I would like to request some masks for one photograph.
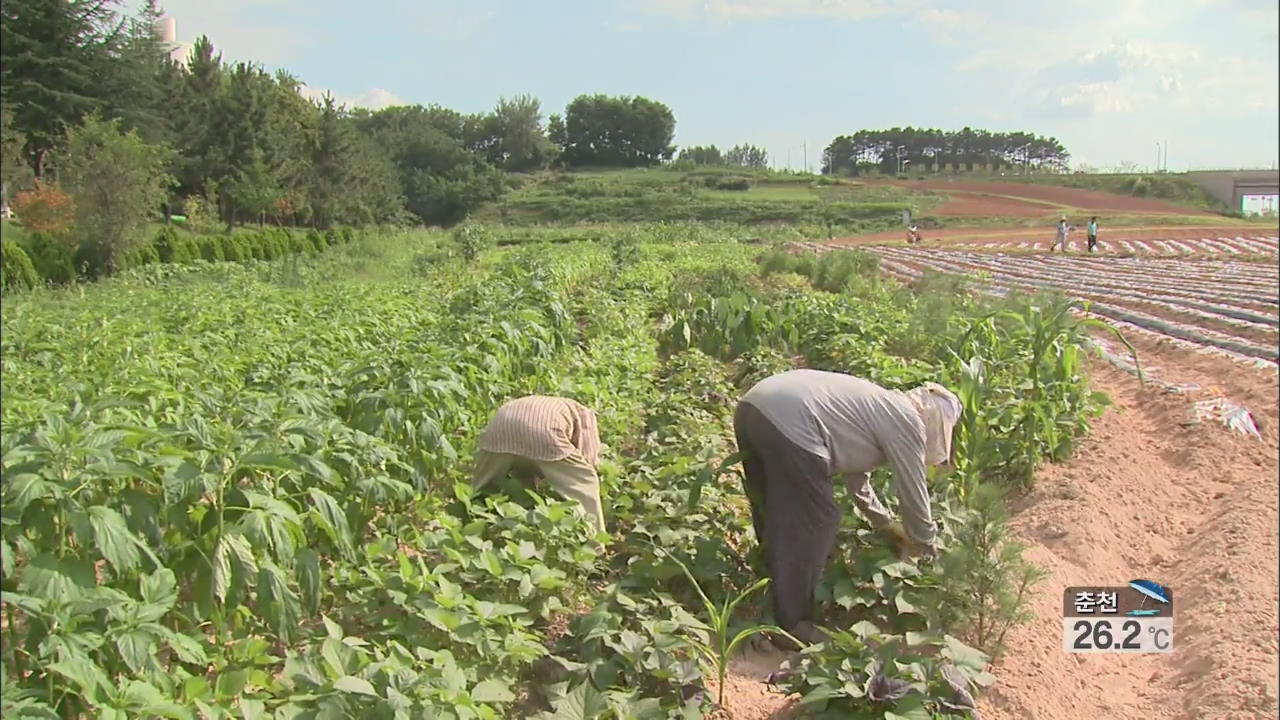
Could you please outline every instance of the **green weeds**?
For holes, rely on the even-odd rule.
[[[986,659],[956,637],[994,653],[1036,578],[1021,562],[984,483],[1019,486],[1043,458],[1065,458],[1099,406],[1083,375],[1082,325],[1060,303],[1017,298],[989,307],[957,290],[933,299],[895,288],[858,252],[807,259],[765,255],[765,273],[751,272],[758,251],[724,230],[670,224],[645,227],[605,245],[556,228],[494,250],[506,231],[485,228],[472,251],[442,233],[367,239],[281,262],[151,264],[96,284],[21,294],[3,304],[0,550],[5,709],[33,717],[700,717],[706,709],[699,658],[720,674],[734,646],[768,622],[731,633],[731,615],[754,616],[763,585],[746,560],[754,543],[736,467],[730,415],[739,392],[757,379],[797,364],[856,373],[895,388],[935,379],[956,388],[966,405],[954,477],[934,480],[945,551],[938,564],[900,563],[855,514],[847,519],[821,595],[834,636],[805,654],[787,682],[816,708],[848,718],[888,709],[868,683],[912,684],[893,713],[946,712],[945,666],[958,665],[980,686]],[[578,506],[535,492],[472,498],[465,488],[476,435],[503,399],[532,392],[574,396],[597,410],[605,445],[601,473],[611,544],[597,553]]]

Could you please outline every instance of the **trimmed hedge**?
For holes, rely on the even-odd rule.
[[[7,292],[11,290],[26,290],[41,284],[41,279],[28,255],[16,241],[5,238],[0,243],[0,291]]]
[[[151,239],[130,250],[123,259],[123,269],[157,263],[176,264],[191,264],[199,260],[215,262],[246,262],[254,260],[269,261],[295,254],[317,255],[332,247],[353,242],[359,234],[351,228],[306,231],[275,227],[229,235],[198,235],[166,225]],[[39,233],[29,233],[20,241],[5,239],[3,245],[2,288],[4,292],[47,284],[62,285],[77,278],[75,248]]]

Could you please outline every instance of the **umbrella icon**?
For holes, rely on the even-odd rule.
[[[1138,579],[1129,582],[1129,586],[1143,595],[1142,606],[1148,597],[1162,604],[1169,604],[1170,600],[1168,589],[1152,580]],[[1159,614],[1159,609],[1145,609],[1141,607],[1130,611],[1126,614],[1132,616],[1147,616]]]

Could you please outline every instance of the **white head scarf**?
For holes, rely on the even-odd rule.
[[[926,432],[925,461],[931,465],[940,465],[950,460],[953,430],[963,411],[963,406],[958,397],[942,386],[932,382],[928,382],[905,393],[920,414],[924,421]]]

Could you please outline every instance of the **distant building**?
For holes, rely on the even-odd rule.
[[[1273,170],[1261,170],[1259,171],[1194,171],[1187,174],[1188,178],[1225,204],[1228,208],[1247,215],[1275,215],[1280,204],[1280,172]]]
[[[160,41],[165,45],[171,59],[180,64],[186,64],[192,48],[191,44],[177,41],[176,22],[174,18],[166,16],[158,20],[155,25],[155,32]]]

